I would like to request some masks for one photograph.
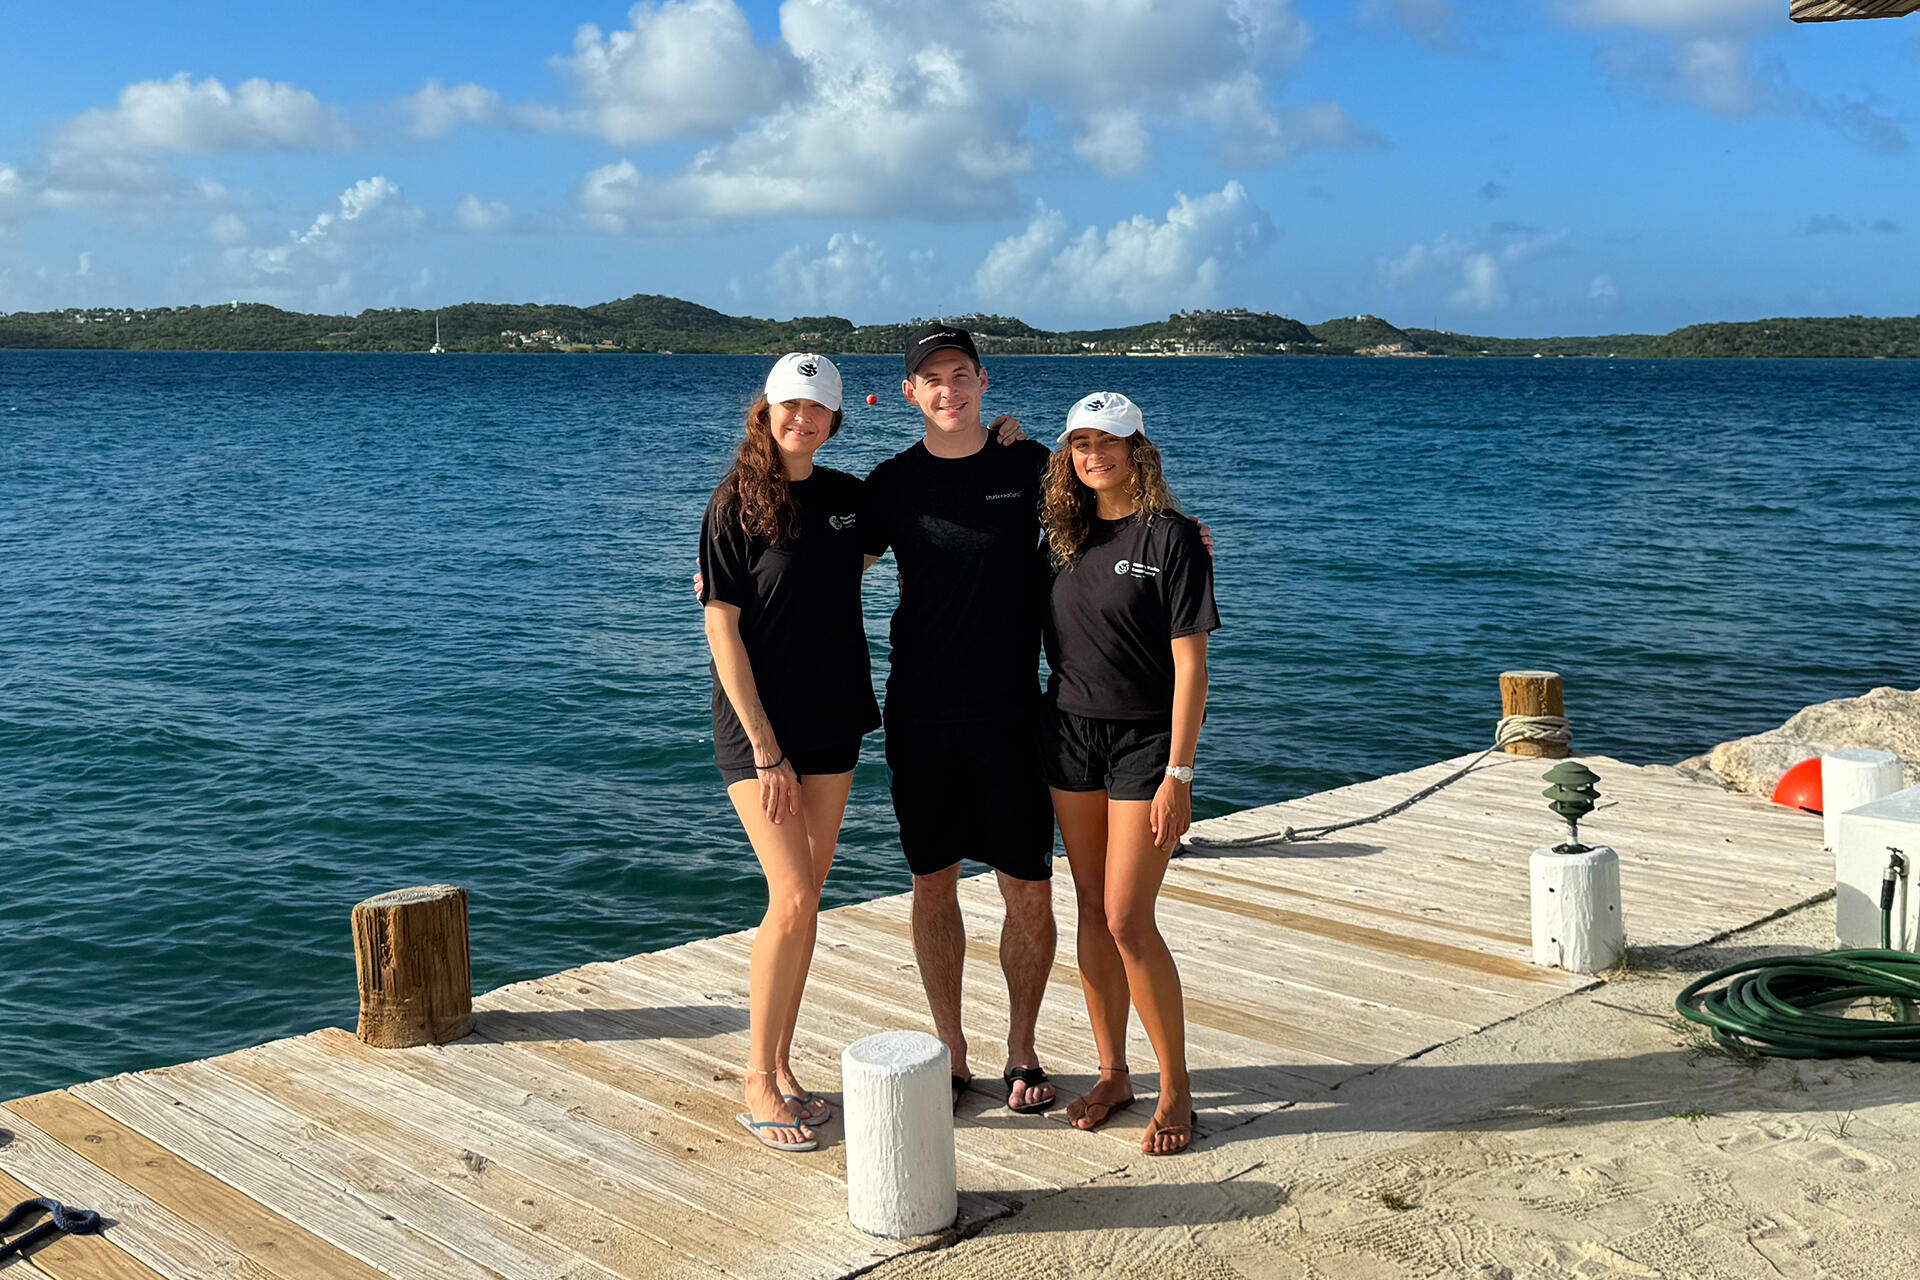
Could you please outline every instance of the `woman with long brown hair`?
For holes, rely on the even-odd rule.
[[[1183,996],[1176,964],[1156,924],[1155,906],[1168,861],[1191,822],[1193,765],[1206,698],[1208,634],[1221,625],[1212,595],[1212,561],[1197,524],[1180,514],[1163,477],[1160,453],[1144,434],[1142,412],[1123,394],[1100,392],[1073,406],[1049,466],[1042,514],[1053,565],[1045,632],[1049,669],[1043,760],[1078,902],[1077,957],[1100,1062],[1099,1081],[1067,1111],[1075,1127],[1092,1130],[1135,1101],[1125,1052],[1129,1008],[1137,1010],[1159,1063],[1159,1097],[1141,1147],[1150,1156],[1183,1152],[1192,1141],[1194,1117],[1185,1053]]]
[[[714,677],[712,709],[716,764],[767,880],[768,903],[750,958],[750,1043],[742,1124],[764,1145],[783,1151],[813,1150],[829,1104],[799,1084],[790,1061],[790,1049],[815,941],[820,893],[830,868],[863,735],[880,725],[859,598],[864,555],[857,526],[863,483],[851,475],[813,464],[814,453],[842,426],[840,375],[830,360],[812,353],[783,355],[749,410],[737,458],[705,511],[700,544],[700,589]]]

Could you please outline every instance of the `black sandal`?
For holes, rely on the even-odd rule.
[[[952,1100],[952,1108],[956,1115],[962,1095],[971,1088],[973,1081],[971,1076],[964,1077],[957,1074],[951,1074]]]
[[[1018,1068],[1009,1067],[1001,1076],[1011,1095],[1012,1086],[1017,1082],[1026,1086],[1030,1092],[1037,1087],[1051,1084],[1048,1074],[1041,1066]],[[1009,1101],[1009,1109],[1017,1114],[1040,1114],[1052,1108],[1058,1101],[1058,1090],[1041,1102],[1029,1102],[1015,1107]]]

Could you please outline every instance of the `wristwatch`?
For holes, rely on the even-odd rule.
[[[1170,765],[1165,768],[1165,775],[1181,783],[1191,785],[1195,773],[1192,766]]]

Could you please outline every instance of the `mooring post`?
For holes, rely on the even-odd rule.
[[[372,1047],[392,1048],[444,1043],[470,1034],[473,1025],[468,922],[468,896],[465,890],[449,884],[402,889],[367,899],[353,907],[352,919],[360,997],[358,1037]]]
[[[1499,677],[1503,722],[1515,717],[1552,718],[1564,730],[1565,713],[1562,679],[1558,673],[1546,671],[1516,670],[1501,673]],[[1543,741],[1533,737],[1522,737],[1504,743],[1504,750],[1509,754],[1527,757],[1564,758],[1570,755],[1570,746],[1564,741]],[[1551,736],[1565,737],[1565,732]]]
[[[870,1234],[897,1239],[945,1231],[957,1218],[957,1175],[952,1108],[950,1060],[946,1045],[924,1032],[898,1031],[870,1035],[851,1044],[842,1053],[842,1077],[849,1218],[854,1226]]]

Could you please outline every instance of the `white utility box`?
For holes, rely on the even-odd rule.
[[[1881,894],[1884,874],[1898,849],[1904,860],[1904,873],[1897,884],[1892,909],[1891,947],[1902,950],[1920,950],[1920,894],[1914,891],[1916,866],[1920,866],[1920,786],[1914,786],[1853,809],[1840,815],[1835,856],[1836,884],[1836,935],[1841,948],[1880,947]]]

